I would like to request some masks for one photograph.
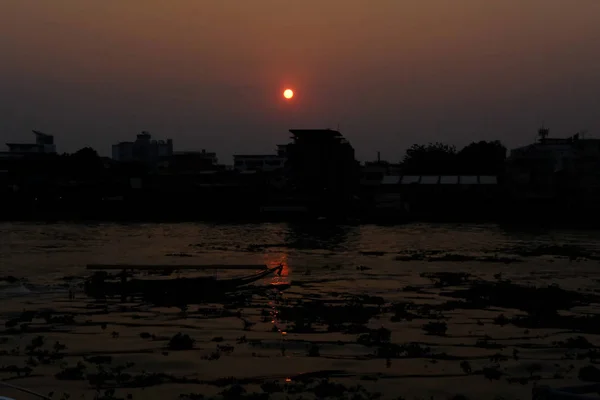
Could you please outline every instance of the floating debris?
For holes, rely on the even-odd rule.
[[[424,325],[423,324],[423,329],[428,333],[426,334],[437,335],[441,336],[445,335],[448,328],[446,322],[430,322]]]
[[[178,333],[170,339],[168,346],[169,350],[188,350],[193,348],[195,341],[187,334]]]
[[[457,272],[427,272],[419,274],[422,277],[428,278],[433,281],[436,287],[459,286],[465,284],[471,276],[469,273]]]

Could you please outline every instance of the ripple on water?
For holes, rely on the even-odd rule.
[[[0,255],[5,273],[26,281],[0,283],[0,297],[13,300],[3,302],[3,311],[18,320],[25,310],[52,309],[44,317],[55,324],[51,330],[38,319],[25,323],[36,334],[6,335],[6,350],[48,333],[48,343],[66,343],[70,357],[61,360],[73,368],[83,355],[115,356],[115,367],[133,359],[132,377],[146,368],[162,372],[167,364],[174,375],[201,380],[199,392],[230,376],[263,382],[268,379],[293,387],[303,372],[342,380],[346,386],[372,383],[374,390],[395,396],[448,398],[460,388],[475,397],[489,390],[489,380],[506,373],[515,383],[502,378],[494,388],[517,397],[530,397],[530,383],[539,376],[536,364],[542,365],[540,379],[551,384],[563,382],[554,375],[576,380],[578,368],[596,355],[598,342],[592,334],[583,341],[560,325],[565,321],[576,321],[582,330],[595,328],[585,320],[567,316],[554,317],[552,326],[535,327],[540,321],[522,316],[528,309],[509,302],[495,302],[492,307],[480,307],[475,298],[464,301],[459,291],[479,280],[546,286],[554,282],[569,290],[595,291],[600,273],[591,257],[599,251],[600,232],[547,231],[534,233],[501,229],[493,225],[452,225],[418,224],[393,227],[265,224],[251,225],[180,224],[97,224],[0,224]],[[231,304],[216,304],[184,308],[91,302],[78,292],[75,301],[67,301],[68,286],[79,284],[87,263],[179,263],[189,255],[189,263],[284,264],[284,277],[276,279],[291,286],[281,292],[268,288],[269,279],[246,300],[233,299]],[[193,348],[183,351],[169,351],[168,341],[180,331],[194,338]],[[580,315],[599,312],[596,303],[568,311]],[[390,332],[390,342],[378,333],[382,327]],[[22,358],[15,357],[5,362],[22,365]],[[335,374],[320,375],[321,371],[339,371]],[[70,385],[62,381],[52,388]],[[188,386],[176,389],[187,394]],[[47,368],[60,369],[60,363]]]

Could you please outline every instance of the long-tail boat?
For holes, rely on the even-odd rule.
[[[208,297],[233,291],[276,273],[280,276],[283,269],[282,264],[272,268],[261,266],[263,270],[254,274],[241,277],[222,279],[213,276],[191,277],[179,277],[172,279],[159,279],[133,278],[132,271],[143,270],[163,271],[163,275],[169,275],[176,271],[184,269],[202,269],[211,268],[232,269],[248,269],[253,266],[143,266],[121,265],[112,266],[96,265],[88,265],[88,269],[102,270],[96,272],[84,282],[84,291],[89,297],[102,298],[114,296],[138,296],[157,299],[164,298],[179,298]],[[114,270],[121,269],[118,274],[110,274],[104,270]]]

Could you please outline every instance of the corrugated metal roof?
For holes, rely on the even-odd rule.
[[[425,176],[421,176],[421,179],[420,183],[423,184],[438,184],[439,182],[439,176],[433,176],[423,175]]]
[[[459,180],[459,176],[440,176],[440,184],[458,184]]]
[[[497,177],[495,176],[480,176],[479,179],[480,184],[497,184]]]
[[[396,175],[386,175],[381,179],[381,184],[388,185],[401,184],[405,185],[410,184],[417,184],[434,185],[438,184],[449,185],[467,185],[490,184],[497,184],[498,180],[496,176],[476,176],[466,175],[462,176],[454,175],[406,175],[402,176]]]
[[[388,176],[384,176],[381,182],[381,184],[388,185],[395,184],[399,184],[401,179],[401,177],[400,176],[392,175],[386,175]]]
[[[420,177],[421,176],[403,176],[401,180],[401,183],[404,184],[410,184],[419,183]]]
[[[478,176],[460,176],[460,183],[463,184],[478,184]]]

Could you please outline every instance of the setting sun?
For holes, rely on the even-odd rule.
[[[294,92],[290,89],[286,89],[283,93],[283,95],[286,99],[290,99],[294,96]]]

